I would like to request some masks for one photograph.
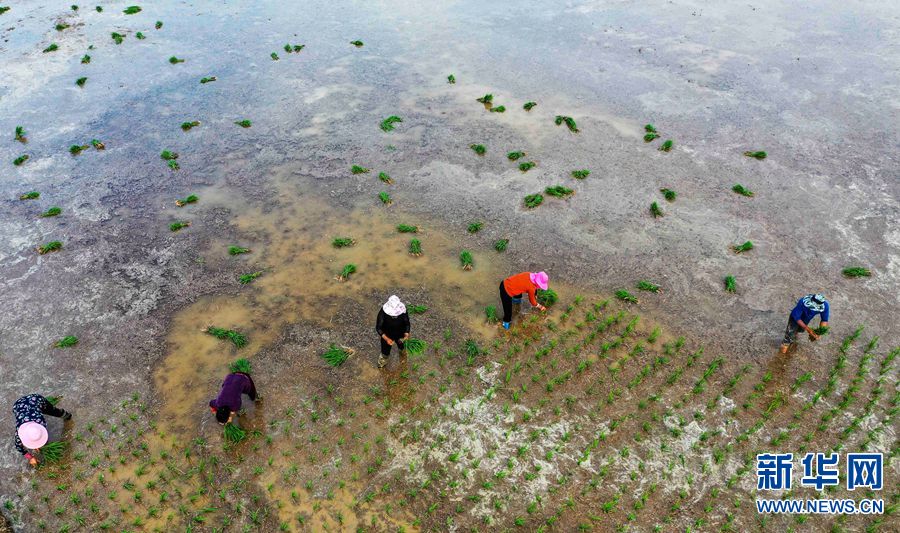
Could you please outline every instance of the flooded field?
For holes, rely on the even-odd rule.
[[[7,167],[0,182],[0,398],[6,406],[28,393],[58,396],[74,420],[49,419],[51,439],[68,443],[62,461],[33,470],[12,446],[14,423],[8,408],[0,412],[9,437],[0,454],[0,531],[464,531],[892,531],[900,527],[897,453],[900,254],[900,185],[896,155],[900,76],[900,9],[892,2],[785,4],[769,0],[751,5],[613,1],[415,4],[389,1],[226,4],[161,1],[128,11],[125,3],[76,6],[21,2],[0,10],[0,160]],[[795,488],[791,497],[884,498],[887,512],[876,516],[758,515],[755,455],[768,452],[883,452],[886,484],[881,493]],[[263,401],[247,403],[238,420],[249,436],[238,444],[227,442],[207,406],[235,358],[248,358]],[[503,331],[485,308],[498,306],[497,283],[522,270],[547,270],[559,299],[546,313],[517,305],[511,332]],[[412,335],[425,345],[379,370],[375,314],[391,293],[413,306]],[[777,353],[786,317],[798,296],[824,292],[832,305],[831,332],[816,344],[803,339],[786,355]],[[242,348],[205,332],[211,326],[238,331],[249,341]],[[320,355],[333,345],[353,351],[343,366],[331,367]],[[867,268],[871,275],[854,278],[841,273],[847,267]],[[754,249],[737,255],[732,248],[748,240]],[[71,335],[74,347],[54,346]]]

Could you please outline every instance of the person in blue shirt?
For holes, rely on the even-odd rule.
[[[822,294],[810,294],[799,299],[796,305],[790,314],[787,326],[781,346],[781,353],[785,354],[790,346],[795,342],[797,332],[802,329],[808,333],[812,341],[818,340],[819,335],[815,333],[810,326],[810,322],[814,319],[816,315],[820,315],[820,326],[827,327],[830,313],[829,303]]]

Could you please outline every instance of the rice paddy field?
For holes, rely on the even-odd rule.
[[[900,530],[898,440],[900,325],[900,164],[897,159],[900,70],[900,5],[889,1],[727,2],[607,0],[415,3],[394,1],[67,3],[11,0],[0,4],[0,398],[7,407],[24,394],[56,395],[73,420],[48,419],[51,441],[63,442],[61,457],[32,469],[13,447],[14,421],[9,407],[0,411],[7,437],[0,449],[0,531],[623,531],[887,532]],[[882,490],[801,487],[767,494],[757,490],[756,455],[769,452],[874,452],[885,457]],[[873,515],[758,514],[754,501],[763,498],[883,498],[884,513]],[[233,361],[247,359],[262,401],[248,401],[227,435],[207,409]],[[517,304],[510,332],[500,329],[497,286],[504,277],[525,270],[549,272],[548,312]],[[830,330],[814,343],[805,335],[783,356],[778,350],[789,311],[800,296],[824,292],[831,304]],[[379,369],[375,314],[392,293],[412,312],[409,354]]]

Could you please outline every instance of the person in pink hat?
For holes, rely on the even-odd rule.
[[[385,368],[393,346],[396,342],[401,357],[406,357],[406,351],[403,342],[410,338],[410,321],[405,304],[396,295],[392,295],[380,310],[377,316],[375,328],[381,339],[381,354],[378,361],[378,368]]]
[[[523,294],[527,293],[531,304],[540,310],[545,311],[545,307],[537,302],[536,295],[537,289],[546,290],[549,286],[549,277],[544,271],[539,272],[522,272],[509,277],[502,281],[499,288],[500,295],[503,308],[503,328],[509,330],[512,316],[512,307],[513,303],[519,303]]]
[[[72,419],[72,414],[63,409],[55,407],[47,398],[38,394],[31,394],[20,398],[13,404],[13,412],[16,422],[16,428],[15,447],[29,462],[33,466],[37,466],[39,461],[35,452],[45,445],[48,440],[48,433],[44,416],[47,415],[61,418],[65,421]]]

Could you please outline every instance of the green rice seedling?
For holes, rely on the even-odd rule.
[[[657,202],[652,202],[651,206],[650,207],[650,211],[652,215],[654,218],[658,218],[664,216],[664,214]]]
[[[45,398],[51,405],[56,406],[58,405],[62,398],[61,396],[46,396]]]
[[[447,76],[448,83],[450,84],[454,84],[456,83],[456,79],[454,75],[455,74],[451,74]]]
[[[283,48],[286,51],[284,52],[290,53],[292,52],[292,48],[290,44],[285,44]]]
[[[40,452],[43,459],[48,463],[57,463],[61,460],[66,448],[65,442],[57,441],[50,442],[41,447]]]
[[[223,429],[223,435],[226,441],[232,444],[237,444],[244,440],[247,436],[247,432],[235,424],[233,423],[226,423]]]
[[[22,200],[28,200],[37,199],[40,197],[40,193],[36,191],[32,191],[24,194],[20,195],[19,199]]]
[[[507,248],[509,243],[509,239],[500,239],[495,242],[494,245],[495,250],[499,252],[504,252]]]
[[[852,278],[865,277],[869,277],[873,274],[870,269],[863,267],[856,266],[854,267],[847,267],[842,270],[842,274],[847,277]]]
[[[537,103],[533,101],[529,101],[524,104],[523,107],[526,111],[530,111],[532,109],[536,106],[537,106]]]
[[[379,180],[388,185],[390,185],[394,183],[392,179],[388,174],[384,172],[380,172],[378,178],[379,176]]]
[[[125,37],[126,36],[117,32],[112,32],[111,35],[112,40],[118,45],[122,44],[123,41]]]
[[[299,45],[292,45],[292,50],[290,50],[294,53],[298,53],[304,49],[305,47],[304,43]]]
[[[156,21],[154,26],[157,31],[163,27],[163,22],[161,21]]]
[[[738,194],[748,197],[753,197],[754,193],[740,184],[737,184],[732,187],[732,191]]]
[[[638,303],[638,299],[628,291],[624,289],[620,289],[615,292],[615,295],[619,300],[630,303]]]
[[[647,133],[657,133],[657,131],[654,125],[652,124],[647,124],[643,127]]]
[[[342,269],[337,278],[339,282],[340,281],[346,281],[351,275],[357,271],[356,265],[352,264],[346,264]]]
[[[532,162],[521,162],[518,167],[522,172],[526,172],[536,166],[536,163]]]
[[[578,179],[584,179],[588,177],[590,175],[591,171],[586,169],[582,169],[580,170],[575,170],[571,171],[571,174],[573,178]]]
[[[418,355],[424,352],[427,346],[426,342],[420,339],[414,338],[410,338],[405,341],[404,345],[407,351],[412,355]]]
[[[656,139],[660,137],[660,135],[656,133],[646,133],[643,137],[644,141],[647,142],[651,142]]]
[[[662,143],[658,149],[660,151],[669,152],[672,148],[674,144],[672,140],[668,139]]]
[[[399,224],[396,228],[398,232],[403,233],[417,233],[419,230],[418,226],[409,225],[405,224]]]
[[[43,213],[39,216],[45,218],[57,216],[62,212],[61,208],[59,207],[54,206],[49,208]]]
[[[745,151],[742,155],[760,160],[764,159],[767,157],[767,153],[764,151]]]
[[[138,40],[142,40],[146,38],[146,37],[142,32],[138,31],[139,32],[136,32],[135,36]]]
[[[74,11],[78,11],[79,7],[78,5],[71,5],[70,8]]]
[[[476,99],[479,102],[483,104],[491,104],[493,100],[493,95],[489,93],[488,93],[483,96]]]
[[[486,152],[486,148],[484,145],[480,144],[471,144],[470,147],[476,154],[480,155],[484,155]]]
[[[243,128],[249,128],[252,126],[252,122],[248,119],[241,119],[243,120],[235,121],[234,124],[238,125]]]
[[[747,241],[742,244],[738,245],[734,245],[732,248],[735,253],[738,254],[752,250],[755,247],[751,241]]]
[[[238,279],[239,283],[244,285],[248,284],[252,282],[263,274],[263,271],[257,271],[251,273],[240,275]]]
[[[62,31],[70,27],[70,25],[65,23],[58,23],[55,27],[56,30],[58,31]]]
[[[138,13],[142,11],[141,7],[137,6],[129,6],[122,12],[127,15],[132,15]]]
[[[73,156],[78,155],[89,147],[89,145],[71,145],[69,149],[70,152]]]
[[[657,293],[661,290],[660,286],[645,280],[641,280],[636,283],[636,289]]]
[[[484,310],[487,322],[494,324],[495,323],[499,322],[499,318],[498,318],[496,306],[485,306]]]
[[[167,165],[170,169],[174,171],[179,169],[181,167],[180,166],[177,161],[173,160],[168,160]]]
[[[7,12],[11,9],[9,6],[0,6],[0,15],[1,15]]]
[[[346,347],[339,347],[335,344],[331,344],[325,352],[321,354],[322,359],[332,367],[339,367],[352,355],[353,351]]]
[[[410,240],[409,247],[409,254],[415,257],[418,257],[422,255],[422,251],[421,244],[420,240],[415,238]]]
[[[428,310],[428,306],[420,305],[410,304],[406,306],[409,314],[420,314],[424,313]]]
[[[164,160],[168,161],[177,159],[179,156],[178,154],[169,150],[164,150],[160,153],[160,157]]]
[[[574,194],[574,190],[560,185],[545,188],[545,193],[549,195],[554,197],[561,198],[567,197]]]
[[[565,116],[557,115],[555,118],[555,123],[557,126],[562,125],[564,122],[568,128],[571,132],[575,133],[580,132],[575,121],[571,116]]]
[[[476,221],[469,224],[467,228],[468,232],[473,234],[476,233],[481,230],[484,224],[484,223],[480,221]]]
[[[542,305],[546,307],[550,307],[557,303],[559,299],[558,295],[553,289],[542,290],[540,289],[536,290],[536,300]]]
[[[96,5],[95,10],[99,13],[103,12],[103,10],[102,6],[97,6]]]
[[[493,113],[504,113],[506,110],[505,106],[501,105],[499,106],[490,108],[489,111]]]
[[[80,59],[81,64],[89,64],[91,61],[91,56],[86,54]]]
[[[472,270],[474,264],[474,260],[472,254],[468,250],[464,250],[460,252],[459,258],[462,269],[468,271]]]
[[[361,47],[365,45],[364,44],[361,40],[354,40],[349,43],[357,47]]]
[[[38,247],[37,251],[41,255],[61,250],[63,246],[60,241],[51,241],[47,243]]]
[[[23,154],[13,160],[13,164],[16,166],[20,166],[27,161],[30,157],[29,155],[25,154]]]
[[[78,344],[79,340],[76,336],[66,336],[55,342],[54,346],[58,348],[66,348],[74,346]]]
[[[26,132],[23,126],[15,126],[15,135],[14,140],[18,141],[24,144],[27,142]]]
[[[527,154],[523,151],[512,151],[507,154],[507,158],[511,161],[515,161],[525,156]]]
[[[402,118],[395,115],[391,115],[383,120],[380,124],[381,129],[386,132],[393,131],[395,128],[394,124],[402,122]]]
[[[187,221],[177,221],[170,224],[169,227],[170,231],[175,232],[179,231],[184,228],[189,227],[191,223]]]
[[[92,139],[90,142],[91,146],[97,150],[105,150],[105,144],[101,141],[98,139]]]
[[[356,242],[355,240],[349,237],[335,237],[332,241],[332,246],[336,248],[341,248],[353,246]]]
[[[236,331],[213,326],[209,326],[203,331],[206,333],[218,339],[231,341],[235,347],[240,348],[244,347],[248,342],[245,335]]]
[[[370,169],[357,165],[352,165],[351,168],[351,173],[355,175],[357,174],[366,173],[370,172]]]
[[[540,206],[544,199],[543,195],[539,193],[534,193],[536,194],[527,195],[524,200],[525,206],[530,209],[535,207]]]
[[[183,131],[188,131],[195,127],[199,126],[201,122],[197,121],[185,121],[187,122],[183,122],[180,126]]]
[[[821,326],[821,325],[815,328],[812,328],[812,331],[817,335],[824,335],[828,333],[830,328],[828,327],[830,326]]]
[[[48,53],[56,51],[59,49],[58,45],[55,43],[53,43],[44,49],[43,48],[43,53]]]
[[[235,255],[239,255],[249,253],[252,251],[248,248],[246,248],[235,246],[230,246],[228,249],[228,253],[233,256]]]
[[[215,76],[211,76],[209,77],[205,77],[201,78],[200,83],[204,84],[212,82],[217,81],[217,77]]]
[[[729,275],[724,278],[724,287],[726,292],[732,293],[736,292],[736,280],[733,275]]]
[[[663,195],[666,200],[670,202],[674,202],[677,197],[677,193],[673,190],[667,188],[663,188],[659,190]]]
[[[229,365],[229,372],[234,373],[241,372],[239,373],[251,374],[252,368],[250,361],[245,358],[241,358],[236,360]]]
[[[385,191],[381,191],[378,196],[380,201],[385,205],[389,205],[392,203],[392,199],[389,194]]]

